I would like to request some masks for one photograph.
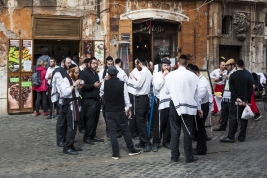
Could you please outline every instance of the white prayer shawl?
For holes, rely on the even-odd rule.
[[[153,81],[152,79],[153,87],[153,91],[155,95],[159,100],[159,105],[158,110],[161,110],[169,107],[170,101],[170,95],[166,93],[165,79],[164,79],[166,76],[163,78],[163,74],[161,70],[160,72],[153,73]]]
[[[201,100],[201,104],[204,104],[208,102],[209,104],[209,109],[211,112],[212,102],[213,104],[213,99],[211,91],[210,85],[207,79],[202,75],[200,75],[199,78],[198,88],[199,90],[199,96]]]
[[[134,87],[134,80],[136,79],[131,79],[130,76],[128,80],[127,87],[128,93],[130,93],[134,95],[136,94],[136,87]],[[132,72],[133,74],[137,79],[138,80],[139,80],[141,76],[140,71],[139,72],[137,68],[134,68]]]
[[[59,98],[62,98],[62,95],[59,88],[59,85],[62,79],[63,79],[61,74],[60,72],[56,72],[53,77],[51,84],[52,88],[51,95],[51,99],[52,103],[53,103],[59,100]],[[61,105],[61,102],[60,103]]]
[[[103,70],[100,70],[98,74],[100,82],[104,81],[103,80],[103,74],[105,69],[101,69]],[[108,75],[106,72],[106,77]]]
[[[264,88],[264,84],[266,84],[266,78],[263,73],[255,73],[260,76],[260,83]]]
[[[148,95],[150,92],[152,81],[152,75],[150,71],[149,71],[147,67],[143,67],[141,71],[140,72],[141,76],[139,77],[141,78],[133,81],[133,85],[136,89],[136,95]]]
[[[197,114],[197,110],[201,110],[201,101],[199,96],[198,85],[199,80],[198,78],[193,72],[186,70],[186,68],[182,66],[178,66],[180,67],[176,70],[172,72],[165,77],[166,90],[166,94],[170,94],[170,97],[173,102],[177,112],[179,116],[182,114],[195,115]]]
[[[47,79],[48,81],[49,86],[51,83],[51,79],[52,78],[48,79],[48,75],[51,74],[52,76],[53,71],[60,66],[54,66],[56,67],[51,68],[53,67],[49,67],[47,70],[45,77],[46,81]]]
[[[236,71],[235,67],[228,75],[228,79],[226,79],[226,82],[224,88],[222,100],[224,102],[231,102],[231,94],[229,86],[229,82],[231,74]]]

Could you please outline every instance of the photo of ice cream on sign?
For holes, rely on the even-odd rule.
[[[19,60],[20,54],[19,55],[20,51],[20,41],[18,40],[10,40],[9,54],[8,57],[8,68],[10,72],[18,72],[19,70],[20,58]]]
[[[23,40],[22,52],[21,57],[22,55],[22,67],[21,71],[24,72],[32,72],[32,40]]]
[[[95,56],[94,54],[95,57],[98,61],[98,69],[96,70],[101,71],[99,70],[103,69],[104,65],[104,42],[100,41],[95,41],[94,48],[94,52]]]

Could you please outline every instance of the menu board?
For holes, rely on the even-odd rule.
[[[98,68],[97,70],[99,71],[104,68],[104,42],[102,41],[95,41],[94,46],[94,57],[98,60],[99,64],[98,63]]]
[[[8,59],[8,68],[9,72],[17,72],[19,71],[20,63],[20,58],[19,60],[20,54],[20,40],[10,40],[9,52]]]
[[[25,74],[24,76],[21,76],[21,98],[22,108],[32,108],[32,76],[30,75]]]
[[[21,53],[22,59],[22,65],[21,72],[32,72],[32,53],[33,55],[32,50],[32,40],[23,40],[22,45],[22,49]]]
[[[7,91],[8,97],[7,95],[8,101],[8,109],[19,109],[19,101],[20,93],[19,95],[20,91],[19,83],[20,79],[19,76],[9,76],[8,79],[8,93]]]

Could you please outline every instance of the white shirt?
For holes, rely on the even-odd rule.
[[[131,105],[128,92],[127,88],[127,84],[125,82],[124,84],[124,98],[125,106],[125,110],[129,110],[129,108],[133,105]],[[101,98],[104,94],[104,87],[105,79],[101,85],[100,90],[100,96]]]
[[[83,66],[79,66],[80,71],[84,71],[85,70],[81,67]]]
[[[220,69],[216,69],[210,73],[211,80],[212,78],[213,80],[213,82],[215,78],[219,78],[220,76]],[[227,75],[227,70],[224,70],[223,72],[223,80],[216,82],[213,83],[221,85],[225,83],[225,79],[226,79],[224,76],[226,73]]]
[[[153,88],[155,96],[159,99],[159,105],[158,110],[164,109],[169,107],[170,99],[170,95],[165,93],[167,92],[166,91],[165,78],[168,74],[163,78],[163,74],[161,70],[160,72],[154,73],[153,76]]]
[[[143,95],[148,95],[150,93],[150,89],[152,80],[152,75],[150,71],[149,71],[147,67],[144,66],[142,70],[140,72],[141,76],[140,79],[134,80],[133,81],[133,85],[136,89],[136,96]]]
[[[103,79],[103,74],[105,69],[103,69],[99,71],[98,74],[100,82],[101,82],[105,79]],[[106,72],[106,77],[108,74],[106,70]]]
[[[62,95],[60,90],[59,85],[62,79],[63,79],[61,74],[60,72],[56,72],[53,77],[53,79],[51,83],[52,87],[51,96],[51,100],[52,102],[56,102],[59,98],[62,98]],[[58,95],[59,93],[59,97]]]
[[[154,65],[153,75],[158,72],[159,72],[158,69],[159,64],[155,64],[157,65]]]
[[[127,86],[128,92],[134,95],[136,95],[136,89],[133,84],[135,80],[136,79],[131,79],[129,76]],[[134,68],[132,72],[133,74],[137,80],[140,79],[141,75],[140,70],[139,72],[137,68]]]
[[[199,96],[201,100],[201,104],[203,104],[208,103],[206,102],[212,103],[213,100],[211,92],[210,85],[207,79],[202,75],[200,75],[199,78],[198,88],[199,90]]]
[[[68,77],[66,77],[62,79],[59,84],[60,93],[61,93],[63,98],[73,98],[72,95],[72,89],[68,79],[66,78]],[[76,98],[77,97],[79,97],[78,87],[76,87],[78,86],[74,87],[75,91]],[[73,110],[73,102],[70,102],[71,110]],[[79,110],[81,110],[81,106],[79,106]],[[75,82],[74,80],[73,83]]]
[[[48,81],[49,86],[51,83],[51,79],[48,78],[48,75],[51,74],[52,76],[53,71],[60,66],[54,66],[56,67],[51,68],[53,67],[49,67],[47,70],[45,77],[46,81],[47,79]]]
[[[127,85],[128,81],[128,77],[123,69],[122,69],[118,66],[117,65],[115,66],[116,68],[119,72],[117,75],[117,76],[121,82],[122,81],[125,82]]]
[[[185,114],[191,115],[195,115],[197,114],[197,110],[201,110],[201,101],[199,97],[198,84],[199,80],[198,78],[193,72],[186,70],[186,68],[182,66],[178,66],[180,67],[176,70],[172,72],[165,77],[166,90],[166,94],[170,94],[170,97],[173,102],[175,107],[178,114],[178,115]]]

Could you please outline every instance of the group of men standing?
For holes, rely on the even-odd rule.
[[[79,121],[79,128],[80,132],[84,133],[83,142],[87,144],[93,144],[96,142],[103,142],[104,140],[96,136],[96,131],[99,119],[101,106],[106,124],[107,137],[110,138],[112,149],[112,158],[116,159],[120,159],[119,148],[117,138],[123,135],[129,151],[129,155],[137,155],[141,151],[134,148],[143,148],[143,152],[158,151],[161,140],[164,147],[171,150],[171,161],[177,162],[180,156],[179,147],[179,140],[181,128],[183,128],[184,138],[184,150],[186,157],[186,162],[189,163],[198,160],[194,155],[202,155],[206,154],[207,150],[206,142],[207,138],[205,127],[205,121],[209,113],[211,104],[213,100],[209,83],[205,77],[199,73],[199,69],[195,64],[187,68],[188,63],[186,55],[181,55],[177,62],[178,69],[171,72],[170,60],[166,57],[161,60],[161,64],[156,65],[154,72],[148,69],[148,61],[142,56],[135,59],[135,67],[128,76],[121,68],[122,63],[121,59],[116,59],[114,64],[114,60],[110,56],[106,58],[106,65],[104,69],[98,73],[96,71],[98,67],[98,60],[94,57],[85,59],[80,67],[72,64],[70,58],[63,59],[62,66],[54,70],[51,78],[52,90],[51,97],[53,102],[60,100],[61,110],[57,122],[57,145],[63,147],[63,153],[75,155],[83,149],[74,147],[74,140],[77,129],[77,124]],[[226,93],[225,97],[231,98],[230,113],[233,118],[236,107],[240,107],[239,114],[249,100],[247,95],[251,94],[250,84],[246,76],[240,84],[240,78],[243,77],[241,69],[244,65],[241,60],[238,60],[237,67],[238,72],[229,80],[229,89],[233,95],[228,96]],[[149,95],[152,89],[155,96],[155,113],[153,117],[154,133],[152,144],[147,132],[147,126],[150,100]],[[236,120],[230,123],[230,130],[228,136],[225,141],[233,140],[236,131],[239,115]],[[242,132],[239,137],[240,141],[245,139],[246,123],[248,122],[242,121]],[[196,139],[198,145],[193,149],[192,142],[192,138]],[[141,141],[134,146],[132,139]],[[246,87],[246,91],[241,90],[241,86]],[[239,105],[233,105],[234,101],[237,101]]]

